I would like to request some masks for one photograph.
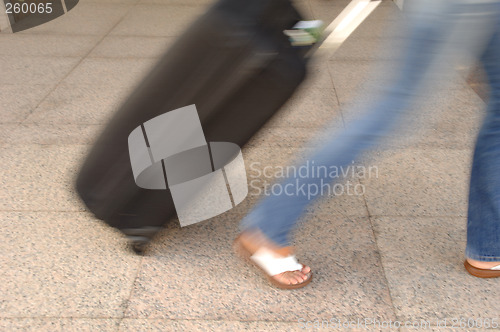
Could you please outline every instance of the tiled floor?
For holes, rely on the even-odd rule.
[[[438,331],[437,320],[457,318],[499,318],[500,280],[479,280],[468,275],[461,265],[465,243],[465,213],[471,149],[485,102],[476,94],[477,74],[467,82],[459,74],[448,89],[427,102],[428,113],[436,114],[431,128],[411,142],[397,144],[396,149],[374,152],[368,162],[379,170],[376,176],[360,180],[367,190],[361,195],[325,199],[310,208],[296,237],[297,255],[314,269],[315,279],[307,288],[290,292],[276,290],[232,253],[231,245],[239,221],[259,197],[253,191],[242,205],[214,219],[181,229],[173,222],[159,235],[143,258],[130,252],[120,233],[106,226],[87,213],[71,186],[81,160],[110,115],[184,28],[212,2],[203,0],[83,0],[71,11],[59,19],[18,34],[0,34],[0,159],[2,163],[0,199],[0,331],[115,331],[298,330],[312,326],[312,321],[346,322],[369,319],[384,321],[428,321]],[[393,61],[392,49],[380,49],[381,44],[400,33],[389,25],[402,16],[392,1],[384,1],[330,59],[313,59],[308,80],[267,126],[243,150],[247,166],[287,166],[297,154],[312,149],[310,140],[327,119],[338,120],[338,128],[355,115],[347,111],[352,101],[364,98],[363,83],[378,83],[367,74],[379,64]],[[331,21],[349,1],[301,0],[298,5],[308,17]],[[248,167],[248,176],[261,182],[273,180],[255,175]]]

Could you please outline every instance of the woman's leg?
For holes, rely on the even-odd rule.
[[[489,268],[500,263],[500,30],[500,21],[495,33],[481,59],[486,72],[490,88],[490,98],[488,103],[487,114],[478,136],[474,153],[470,184],[467,232],[467,241],[466,256],[474,266],[481,268]]]
[[[397,75],[388,86],[384,88],[385,92],[372,104],[363,106],[364,111],[358,120],[354,121],[338,134],[330,134],[328,142],[307,158],[305,163],[296,165],[295,169],[309,168],[309,174],[314,171],[311,165],[316,169],[344,169],[357,159],[362,152],[368,150],[381,141],[397,124],[408,112],[410,105],[418,95],[427,72],[440,49],[446,32],[446,24],[442,20],[440,15],[430,16],[426,21],[415,21],[407,39],[401,62],[392,65]],[[241,227],[242,231],[257,230],[270,240],[279,246],[284,247],[289,246],[289,235],[305,209],[310,203],[323,194],[321,188],[325,188],[325,184],[333,186],[332,181],[337,179],[331,179],[326,172],[319,172],[313,176],[301,177],[298,173],[288,178],[279,184],[281,193],[268,196],[261,200],[247,216],[242,220]],[[319,189],[313,191],[309,188]]]

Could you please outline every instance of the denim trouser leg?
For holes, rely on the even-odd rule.
[[[490,99],[488,103],[487,114],[478,136],[474,153],[470,184],[467,232],[467,240],[466,257],[481,261],[500,261],[500,30],[500,23],[498,23],[496,32],[481,59],[490,84]]]
[[[374,104],[363,107],[363,112],[359,119],[354,121],[339,133],[331,134],[326,143],[308,158],[306,163],[294,168],[309,167],[313,163],[317,170],[321,167],[341,169],[345,168],[358,158],[361,153],[371,148],[384,138],[406,113],[417,95],[425,74],[435,57],[436,49],[440,47],[440,42],[443,31],[441,20],[435,20],[422,25],[417,24],[412,31],[403,55],[403,61],[399,63],[398,73],[383,95]],[[322,188],[325,183],[331,184],[332,180],[325,173],[305,178],[294,176],[285,179],[280,185],[282,192],[265,197],[241,222],[241,230],[258,229],[272,241],[281,246],[289,246],[289,234],[303,213],[306,207],[315,199],[321,195],[321,190],[315,193],[307,190],[309,187]],[[421,52],[428,49],[430,52]]]
[[[453,1],[440,1],[444,5],[439,8],[442,12],[435,15],[424,15],[425,20],[417,20],[410,23],[409,35],[403,53],[402,61],[398,63],[396,70],[398,74],[386,88],[378,100],[372,104],[364,106],[361,118],[347,125],[346,129],[339,133],[331,134],[327,142],[314,153],[306,159],[309,163],[298,165],[294,168],[307,167],[314,163],[315,167],[334,167],[340,169],[349,165],[358,158],[361,153],[374,147],[403,120],[410,110],[410,105],[414,102],[426,80],[429,70],[439,54],[443,52],[444,42],[455,27],[448,22],[442,20],[439,14],[447,13],[454,8]],[[281,192],[266,197],[258,203],[250,213],[241,221],[241,230],[257,229],[261,231],[271,240],[281,246],[289,246],[289,234],[303,213],[306,207],[315,199],[321,195],[321,191],[310,192],[306,189],[310,187],[320,188],[326,183],[331,183],[332,179],[322,173],[317,176],[302,178],[291,176],[280,183]],[[306,188],[305,192],[297,189]]]

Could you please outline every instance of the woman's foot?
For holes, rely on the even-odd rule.
[[[464,263],[465,268],[471,275],[482,278],[487,278],[500,277],[500,262],[487,262],[474,260],[467,258]]]
[[[297,263],[293,254],[291,247],[280,247],[276,245],[269,240],[261,233],[256,231],[245,231],[239,235],[235,242],[235,249],[263,271],[271,282],[279,288],[292,289],[304,287],[311,281],[312,277],[311,269],[307,266]]]

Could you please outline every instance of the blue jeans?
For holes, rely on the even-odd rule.
[[[311,169],[314,176],[300,177],[297,172],[280,183],[278,192],[273,192],[259,202],[241,222],[241,230],[258,229],[271,240],[281,246],[288,246],[290,241],[290,233],[310,203],[325,193],[317,188],[324,188],[325,183],[332,184],[340,178],[332,178],[328,172],[314,171],[322,169],[346,169],[365,152],[384,142],[385,138],[402,124],[410,111],[410,106],[416,102],[429,81],[433,79],[433,67],[438,60],[440,54],[455,54],[457,50],[450,50],[444,41],[448,40],[458,28],[468,31],[479,22],[496,22],[500,16],[500,1],[479,5],[480,0],[473,4],[459,5],[460,0],[437,0],[431,1],[419,0],[422,7],[416,9],[414,15],[410,15],[408,35],[402,51],[402,60],[397,63],[396,74],[373,104],[362,106],[362,116],[346,125],[345,129],[328,135],[327,142],[306,159],[306,163],[296,165],[294,169],[307,168]],[[481,222],[496,225],[488,228],[487,232],[496,227],[496,241],[496,252],[488,255],[500,257],[499,245],[500,212],[499,208],[500,186],[494,186],[497,195],[481,192],[480,196],[488,194],[497,199],[496,209],[491,208],[491,213]],[[498,90],[499,62],[492,59],[498,59],[498,33],[486,47],[484,59],[489,74],[495,76]],[[468,22],[442,19],[446,17],[463,17],[461,14],[476,11],[487,13],[487,20],[476,12]],[[487,29],[478,34],[485,38],[490,38],[494,29],[498,30],[499,24],[485,24]],[[500,146],[498,152],[487,160],[489,165],[500,165]],[[465,49],[478,47],[472,45],[476,38],[472,38],[459,45]],[[490,103],[490,110],[495,109],[499,115],[497,94]],[[482,226],[476,228],[476,233],[470,233],[472,237],[484,238]],[[493,139],[489,133],[485,139],[488,152],[492,151],[491,143]],[[500,185],[500,175],[495,174],[492,166],[487,181],[495,176]],[[476,204],[482,204],[484,198],[477,198]],[[471,244],[481,242],[469,240]],[[487,245],[487,249],[491,250],[491,245]],[[495,131],[500,135],[500,128]],[[458,43],[452,43],[455,48]],[[314,191],[307,190],[315,187]],[[480,164],[486,162],[481,159]],[[496,76],[491,73],[496,72]]]
[[[477,139],[473,159],[470,184],[467,230],[467,238],[466,257],[481,261],[500,261],[500,24],[498,24],[496,32],[481,58],[490,85],[490,97],[487,109],[487,113]]]

